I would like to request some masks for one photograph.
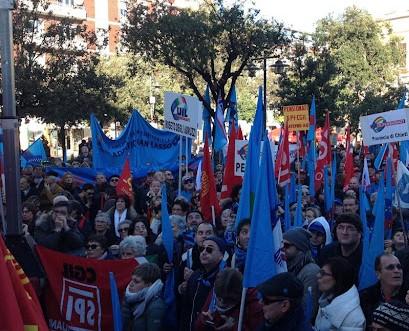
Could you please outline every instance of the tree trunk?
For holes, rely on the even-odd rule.
[[[66,137],[64,125],[61,125],[59,130],[58,133],[58,139],[60,144],[62,148],[63,156],[63,162],[66,163],[67,159],[67,154],[66,141]]]

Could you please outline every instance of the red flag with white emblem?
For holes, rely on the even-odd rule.
[[[277,154],[275,166],[275,174],[278,179],[278,184],[283,187],[290,182],[290,161],[289,144],[288,137],[289,133],[288,128],[288,124],[286,123],[285,127]]]
[[[327,111],[324,127],[321,134],[321,140],[319,143],[319,152],[316,169],[315,176],[315,190],[318,191],[321,187],[323,182],[324,172],[324,166],[330,166],[331,160],[331,152],[330,135],[330,131],[329,114]]]
[[[132,179],[132,177],[130,167],[129,159],[126,159],[118,184],[116,187],[116,192],[118,196],[123,195],[127,195],[131,201],[132,199],[133,201]]]

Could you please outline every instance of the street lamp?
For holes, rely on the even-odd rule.
[[[150,80],[150,93],[149,97],[150,111],[150,118],[151,122],[153,122],[155,118],[155,111],[156,95],[160,94],[159,93],[159,88],[160,90],[161,86],[158,82],[154,81],[153,77],[151,75]]]
[[[256,58],[252,61],[263,61],[263,65],[262,68],[258,67],[252,62],[249,63],[246,68],[249,73],[249,77],[254,77],[258,70],[263,69],[263,116],[264,130],[266,129],[267,115],[267,92],[266,94],[267,88],[267,60],[277,58],[277,56],[264,56],[261,58]],[[285,71],[288,66],[282,60],[278,59],[275,63],[270,66],[273,70],[276,75],[282,75]]]

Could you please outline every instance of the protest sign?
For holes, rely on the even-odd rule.
[[[183,136],[195,139],[200,124],[201,127],[202,113],[202,103],[197,98],[172,92],[166,92],[164,98],[164,130],[176,133]]]
[[[399,109],[397,110],[389,111],[360,117],[360,125],[365,146],[368,146],[399,141],[409,140],[408,109]]]
[[[248,144],[248,140],[235,140],[235,152],[234,171],[234,175],[243,177],[245,172],[246,157],[247,153]]]
[[[283,111],[286,123],[288,123],[288,127],[289,131],[297,131],[308,130],[310,125],[309,120],[309,109],[307,104],[302,105],[292,105],[283,107]]]
[[[122,295],[131,278],[132,273],[137,265],[136,259],[118,260],[95,260],[59,253],[37,245],[37,251],[48,278],[49,284],[46,290],[46,313],[50,331],[63,330],[83,330],[92,331],[113,330],[113,322],[109,275],[110,270],[114,273],[119,291]]]

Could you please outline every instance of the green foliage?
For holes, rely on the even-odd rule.
[[[340,18],[327,17],[319,21],[313,37],[313,44],[309,51],[302,41],[297,44],[290,56],[292,65],[288,73],[280,82],[281,88],[279,92],[283,104],[291,104],[310,103],[312,95],[316,96],[318,121],[322,123],[324,117],[323,112],[328,108],[333,124],[342,126],[349,122],[354,130],[358,128],[359,116],[371,113],[393,109],[396,105],[402,93],[402,88],[392,87],[398,73],[398,65],[401,60],[401,54],[399,50],[399,39],[391,33],[390,27],[375,21],[368,13],[354,7],[349,7]]]
[[[257,10],[246,11],[241,3],[237,2],[230,6],[226,6],[222,0],[216,1],[210,1],[198,11],[178,10],[169,6],[163,1],[152,1],[153,10],[149,10],[142,2],[136,2],[130,6],[128,18],[129,24],[125,30],[125,44],[134,54],[142,56],[146,61],[164,64],[174,69],[182,75],[188,87],[192,89],[198,98],[203,102],[203,87],[208,84],[211,91],[212,99],[216,101],[219,92],[227,107],[231,89],[251,59],[272,53],[289,42],[282,25],[272,22],[260,18]],[[213,113],[211,105],[204,105]]]

